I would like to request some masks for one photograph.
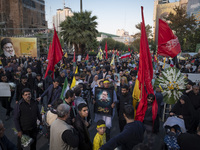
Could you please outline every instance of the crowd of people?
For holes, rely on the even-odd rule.
[[[77,73],[72,59],[63,57],[61,61],[56,65],[54,71],[48,71],[45,78],[48,62],[45,57],[38,58],[26,57],[19,57],[1,58],[2,64],[0,71],[0,82],[11,83],[11,97],[0,97],[2,107],[6,109],[6,114],[0,114],[6,116],[5,122],[11,118],[14,111],[14,122],[18,138],[16,146],[4,135],[4,130],[3,123],[0,119],[0,149],[22,149],[21,144],[21,138],[24,133],[29,136],[34,140],[30,145],[30,150],[36,150],[37,140],[38,126],[42,126],[46,128],[48,142],[50,150],[78,149],[83,150],[112,150],[118,147],[124,150],[140,149],[145,150],[152,149],[156,146],[155,138],[159,130],[159,122],[161,121],[164,102],[160,86],[155,86],[155,93],[148,93],[147,99],[148,107],[143,122],[134,120],[136,108],[133,107],[133,100],[132,95],[136,80],[139,64],[139,59],[137,54],[132,54],[131,58],[126,58],[122,60],[116,60],[115,66],[110,64],[111,58],[107,60],[99,60],[92,56],[87,63],[84,56],[81,61],[77,61],[76,65],[78,69]],[[199,91],[200,83],[187,79],[187,86],[182,97],[173,107],[169,116],[176,116],[184,120],[185,126],[187,133],[182,133],[176,138],[180,149],[188,149],[188,147],[194,150],[200,149],[200,126],[199,122],[200,118],[200,95]],[[96,91],[96,87],[100,87],[106,91],[102,93],[101,100],[105,103],[109,101],[107,89],[111,89],[112,97],[112,102],[109,106],[113,112],[109,115],[101,114],[94,111],[97,100],[95,95]],[[180,61],[177,66],[184,73],[200,73],[200,58],[198,58],[191,64],[192,59],[185,61]],[[120,133],[114,137],[110,137],[110,132],[113,126],[113,117],[117,115]],[[154,79],[161,75],[164,68],[158,63],[164,61],[161,57],[154,66]],[[154,122],[152,118],[152,104],[157,99],[158,107],[158,113]],[[96,124],[97,135],[91,139],[88,129],[93,123]],[[64,95],[61,94],[67,77],[68,87],[72,84],[74,77],[76,81],[75,86],[66,90]],[[174,65],[172,60],[167,60],[165,64]],[[168,130],[173,131],[173,126]],[[62,95],[65,98],[61,99]]]

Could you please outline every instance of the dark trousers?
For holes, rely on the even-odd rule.
[[[110,139],[110,129],[106,127],[106,141],[107,143]]]
[[[126,124],[126,120],[119,119],[119,124],[120,132],[122,132],[124,128],[124,127]]]
[[[26,130],[22,132],[23,134],[27,135],[33,139],[33,141],[30,146],[30,150],[36,150],[37,136],[37,131],[38,133],[37,128],[35,128],[31,130]],[[21,143],[21,138],[18,137],[18,142],[17,147],[18,145],[18,150],[22,150]]]
[[[0,102],[1,100],[2,107],[6,109],[6,116],[10,116],[10,111],[11,113],[12,109],[10,105],[10,98],[8,97],[0,97]]]

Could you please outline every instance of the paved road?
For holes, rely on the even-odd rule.
[[[17,144],[17,135],[15,135],[12,129],[12,128],[14,128],[13,114],[9,120],[5,121],[5,114],[6,112],[4,108],[0,105],[0,118],[4,123],[4,125],[6,129],[5,133],[8,138],[15,144]],[[48,145],[48,141],[46,137],[41,134],[38,134],[37,149],[38,150],[47,150],[49,149]],[[161,125],[162,125],[162,121],[160,127],[160,132],[156,138],[156,142],[154,150],[161,150],[162,148],[163,142],[164,132]],[[113,137],[119,133],[119,131],[118,118],[116,114],[115,117],[113,119],[113,126],[111,130],[111,137]],[[89,129],[90,136],[93,141],[93,139],[96,133],[96,123],[93,122],[90,128]],[[14,109],[14,102],[12,102],[12,106]],[[29,150],[29,148],[24,149],[27,150]],[[92,117],[94,117],[93,114]],[[91,111],[93,111],[92,109]]]

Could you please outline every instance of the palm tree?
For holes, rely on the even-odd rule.
[[[65,21],[60,24],[61,30],[61,34],[65,42],[69,44],[74,46],[76,54],[83,54],[85,53],[85,49],[88,44],[96,39],[98,32],[96,29],[98,23],[95,20],[98,18],[95,16],[91,16],[91,13],[93,12],[84,11],[86,12],[78,13],[74,13],[74,16],[70,17],[67,17]]]

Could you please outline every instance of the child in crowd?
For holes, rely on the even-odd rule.
[[[97,122],[97,126],[96,130],[97,128],[97,133],[94,138],[93,143],[93,150],[99,150],[100,147],[106,143],[106,132],[105,134],[106,128],[105,122],[104,120],[100,120]]]

